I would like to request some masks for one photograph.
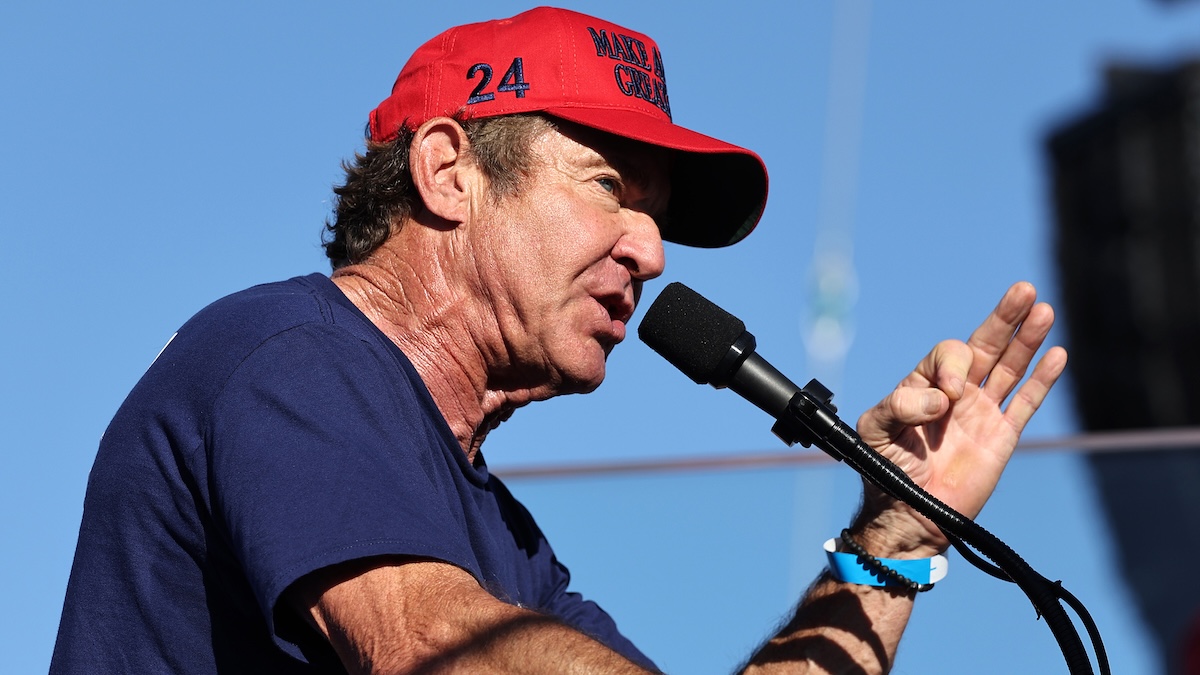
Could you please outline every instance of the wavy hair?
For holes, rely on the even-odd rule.
[[[356,153],[353,162],[343,162],[346,178],[343,184],[332,189],[335,195],[333,219],[325,222],[322,244],[334,270],[364,261],[409,217],[420,207],[420,196],[413,183],[409,163],[409,150],[415,133],[402,126],[396,139],[381,144],[368,140],[365,153]],[[554,122],[541,114],[525,114],[459,121],[469,141],[468,152],[487,176],[491,193],[498,198],[515,194],[532,167],[531,143],[545,131],[555,128]]]

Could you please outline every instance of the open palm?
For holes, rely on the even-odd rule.
[[[1066,352],[1060,347],[1052,347],[1036,364],[1029,379],[1020,383],[1054,323],[1054,312],[1046,303],[1036,303],[1035,287],[1024,282],[1013,285],[967,342],[952,340],[939,343],[895,389],[859,419],[857,429],[865,442],[904,470],[915,482],[950,507],[971,518],[977,515],[997,484],[1023,430],[1065,368]],[[942,533],[929,521],[869,485],[864,509],[896,531],[892,533],[915,547],[942,550],[949,544]]]

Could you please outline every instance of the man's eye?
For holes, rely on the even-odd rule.
[[[617,191],[618,183],[614,178],[600,178],[596,180],[606,192],[614,193]]]

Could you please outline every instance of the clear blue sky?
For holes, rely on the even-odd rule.
[[[0,638],[7,672],[43,672],[49,661],[95,444],[120,401],[177,326],[205,303],[252,284],[327,268],[317,241],[341,160],[360,147],[365,115],[385,94],[412,49],[448,25],[514,14],[530,6],[508,2],[88,2],[5,2],[0,11],[0,221],[7,252],[0,279],[11,292],[0,337],[0,520],[10,609],[0,619]],[[1028,279],[1054,300],[1053,239],[1041,142],[1049,128],[1095,101],[1101,63],[1117,55],[1156,63],[1200,50],[1200,4],[1165,7],[1150,0],[1035,3],[613,2],[572,5],[655,36],[663,49],[676,121],[758,150],[770,167],[772,197],[758,232],[733,250],[695,251],[670,246],[665,280],[682,280],[741,316],[758,338],[760,350],[801,383],[816,372],[803,347],[816,225],[832,212],[852,231],[858,293],[850,314],[856,331],[843,368],[822,367],[848,420],[886,393],[937,340],[965,336],[1013,280]],[[847,523],[858,495],[857,479],[843,466],[513,483],[575,575],[576,588],[604,604],[630,636],[671,673],[726,673],[765,635],[821,567],[820,543]],[[766,417],[731,394],[694,386],[634,339],[612,356],[609,381],[596,393],[525,408],[490,438],[484,450],[498,473],[506,466],[778,449]],[[1078,456],[1066,453],[1017,457],[980,520],[1049,577],[1059,579],[1091,608],[1106,638],[1115,673],[1150,673],[1156,664],[1113,566],[1108,536]],[[1051,635],[1020,591],[973,570],[954,556],[949,580],[921,598],[896,673],[1066,672]],[[1027,435],[1042,438],[1074,432],[1069,385],[1056,390]],[[829,122],[833,54],[851,87]],[[834,31],[838,6],[856,31]]]

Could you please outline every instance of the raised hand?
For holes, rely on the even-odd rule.
[[[918,484],[946,504],[970,518],[978,514],[993,491],[1025,427],[1065,368],[1066,351],[1054,346],[1037,362],[1029,379],[1020,383],[1054,323],[1054,312],[1047,303],[1037,303],[1033,285],[1023,282],[1013,285],[968,341],[949,340],[938,344],[888,396],[860,417],[857,428],[864,441],[904,470]],[[948,542],[935,525],[868,484],[863,511],[854,528],[876,547],[876,556],[906,551],[926,555],[946,549]]]

